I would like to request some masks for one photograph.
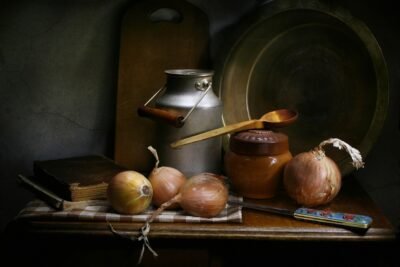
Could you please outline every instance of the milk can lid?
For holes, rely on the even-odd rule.
[[[211,76],[215,73],[214,72],[213,70],[203,69],[169,69],[164,72],[168,75],[183,77],[204,77]]]

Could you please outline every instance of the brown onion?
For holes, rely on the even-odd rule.
[[[192,215],[200,217],[208,217],[208,218],[216,216],[225,208],[228,198],[228,191],[223,181],[213,174],[209,173],[203,173],[198,175],[197,175],[188,180],[181,189],[179,195],[178,200],[182,208],[187,212]]]
[[[335,147],[346,150],[350,155],[353,161],[353,164],[357,169],[364,166],[360,152],[341,140],[336,138],[332,138],[321,142],[320,145],[310,152],[304,152],[297,155],[290,160],[285,167],[284,172],[283,182],[285,189],[289,196],[299,204],[310,207],[327,204],[333,200],[340,190],[342,177],[339,169],[333,160],[326,156],[322,147],[327,144],[331,144]]]
[[[186,177],[183,173],[176,169],[171,167],[161,166],[163,167],[158,167],[159,163],[159,160],[157,152],[152,146],[147,147],[154,156],[156,160],[155,166],[149,176],[149,180],[152,185],[153,189],[153,196],[152,203],[157,207],[166,202],[178,194],[180,188],[186,181]],[[168,209],[173,209],[179,207],[179,206],[176,202],[175,205],[171,205]]]
[[[138,263],[142,260],[144,251],[146,247],[152,252],[155,257],[157,254],[151,247],[148,239],[148,235],[150,231],[150,223],[163,211],[167,208],[176,203],[179,203],[182,208],[188,213],[194,216],[205,217],[213,217],[218,215],[226,206],[228,199],[228,189],[221,176],[210,173],[202,173],[189,178],[181,188],[180,187],[179,193],[169,200],[161,205],[146,221],[144,225],[141,229],[141,233],[139,237],[134,240],[142,240],[143,242],[142,248]],[[118,235],[122,235],[110,227],[112,232]]]
[[[189,178],[186,182],[180,189],[178,194],[160,206],[146,222],[149,223],[164,210],[175,203],[179,203],[182,208],[189,214],[194,216],[210,218],[218,215],[226,206],[228,198],[228,190],[223,180],[218,177],[220,176],[210,173],[202,173]]]

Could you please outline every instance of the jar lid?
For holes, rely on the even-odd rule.
[[[246,131],[240,132],[234,134],[230,139],[230,150],[236,153],[246,155],[274,155],[281,154],[289,150],[289,146],[288,139],[287,135],[267,130],[250,130]]]

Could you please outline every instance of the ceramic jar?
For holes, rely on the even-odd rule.
[[[257,199],[264,199],[274,197],[282,180],[283,171],[285,164],[293,157],[289,149],[289,142],[286,134],[265,130],[250,130],[237,133],[231,136],[229,143],[229,151],[225,154],[224,161],[225,171],[231,182],[234,190],[239,194],[245,197]]]

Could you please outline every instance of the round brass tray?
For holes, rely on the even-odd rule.
[[[328,8],[314,1],[303,3],[307,1],[275,1],[281,4],[265,4],[250,16],[239,22],[234,40],[216,73],[216,88],[224,104],[223,118],[225,125],[249,119],[259,118],[263,114],[269,111],[282,108],[290,108],[299,111],[299,120],[281,131],[289,135],[291,152],[295,154],[312,149],[325,139],[332,137],[339,138],[360,150],[361,154],[365,158],[375,141],[382,127],[386,114],[388,102],[388,76],[385,61],[380,48],[374,36],[362,22],[352,17],[346,10]],[[338,165],[343,175],[349,174],[353,169],[347,153],[330,148],[327,153]]]

